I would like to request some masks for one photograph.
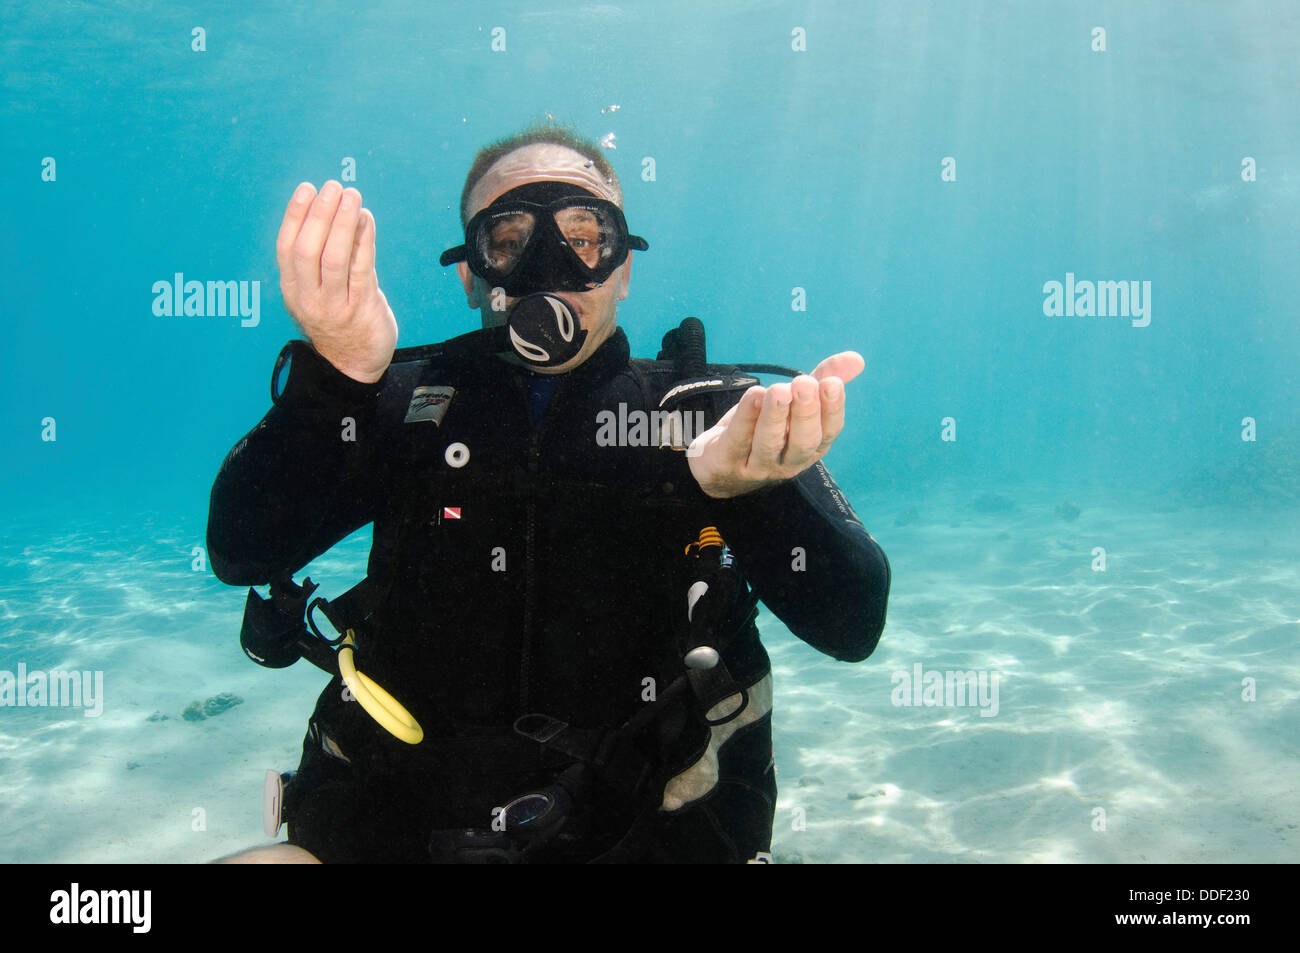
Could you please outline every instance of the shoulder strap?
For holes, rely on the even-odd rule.
[[[715,410],[724,403],[717,396],[745,390],[759,382],[751,373],[767,373],[793,377],[803,373],[795,369],[773,364],[709,364],[707,360],[705,328],[698,318],[692,316],[684,319],[678,327],[670,330],[664,336],[657,362],[669,362],[673,368],[674,383],[657,402],[660,409],[670,411],[682,406],[700,410],[702,404],[711,404]]]
[[[393,356],[393,363],[426,362],[442,359],[450,359],[485,356],[501,348],[497,346],[506,331],[502,328],[483,328],[468,332],[438,343],[406,347],[396,349]]]

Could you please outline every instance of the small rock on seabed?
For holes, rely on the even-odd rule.
[[[182,713],[182,718],[188,721],[196,721],[215,716],[243,703],[243,699],[231,693],[221,693],[207,699],[201,703],[197,701],[191,703]]]

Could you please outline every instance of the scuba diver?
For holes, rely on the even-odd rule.
[[[212,570],[227,585],[271,587],[265,599],[250,587],[240,644],[253,661],[279,668],[304,658],[332,675],[312,713],[296,772],[267,772],[265,830],[274,837],[287,822],[287,842],[234,855],[229,862],[567,863],[590,862],[769,862],[776,793],[772,734],[772,676],[755,621],[758,598],[803,641],[838,660],[861,661],[874,650],[885,622],[890,566],[821,462],[845,421],[844,385],[864,368],[854,351],[829,356],[809,375],[773,365],[715,365],[706,361],[703,324],[691,317],[669,332],[656,360],[633,359],[615,312],[628,293],[633,253],[650,245],[628,231],[618,179],[597,145],[551,125],[506,138],[478,152],[460,200],[465,242],[446,252],[483,327],[439,344],[396,349],[397,325],[376,277],[376,225],[356,189],[300,184],[286,211],[276,244],[284,304],[306,337],[284,346],[272,375],[272,408],[226,457],[212,488],[207,539]],[[374,536],[365,579],[333,600],[313,596],[317,583],[292,575],[368,522]],[[794,380],[762,386],[753,373],[785,374]]]

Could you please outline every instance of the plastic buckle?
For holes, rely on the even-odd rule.
[[[346,633],[337,635],[332,639],[326,636],[320,631],[314,618],[314,611],[319,607],[329,620],[329,602],[323,597],[318,597],[311,601],[306,610],[306,622],[311,631],[320,639],[330,646],[335,646],[341,643],[346,637]],[[334,625],[331,618],[331,625]]]
[[[542,744],[546,744],[568,728],[568,724],[557,719],[538,713],[521,715],[514,723],[513,728],[516,733],[524,737]]]

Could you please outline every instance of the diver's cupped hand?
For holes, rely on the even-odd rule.
[[[694,439],[687,454],[692,473],[707,496],[729,499],[794,477],[821,459],[843,428],[845,407],[844,384],[861,374],[866,362],[858,352],[845,351],[824,359],[810,375],[800,375],[791,382],[751,387],[715,426]]]
[[[275,242],[281,289],[285,307],[317,351],[341,372],[358,381],[373,383],[381,378],[392,359],[398,335],[396,320],[378,283],[376,270],[375,221],[371,212],[363,207],[361,193],[330,179],[318,193],[312,183],[300,183],[288,205]]]

